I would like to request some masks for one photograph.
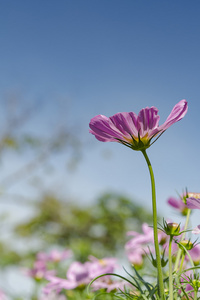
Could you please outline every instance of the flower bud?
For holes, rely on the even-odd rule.
[[[195,291],[198,291],[200,287],[200,282],[198,277],[197,279],[193,279],[191,283],[191,285]]]
[[[189,240],[182,240],[184,241],[180,241],[180,244],[184,246],[186,249],[186,250],[190,250],[194,247],[193,243]]]
[[[180,224],[176,223],[165,223],[164,225],[164,229],[166,234],[172,236],[178,236],[180,233]]]

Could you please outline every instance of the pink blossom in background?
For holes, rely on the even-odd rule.
[[[39,252],[37,255],[37,260],[47,262],[59,262],[66,259],[70,258],[72,255],[73,254],[72,251],[67,249],[62,251],[60,250],[54,249],[49,252],[51,253]]]
[[[70,284],[74,285],[74,287],[77,287],[81,285],[87,285],[90,281],[90,275],[89,270],[90,266],[90,262],[80,263],[82,262],[73,262],[70,266],[67,272],[67,278]]]
[[[57,250],[53,250],[49,253],[41,252],[38,253],[32,269],[29,269],[25,270],[26,275],[33,278],[37,280],[41,280],[42,279],[47,277],[45,276],[51,276],[55,275],[56,271],[54,270],[48,270],[47,265],[48,262],[59,262],[63,260],[67,259],[72,256],[72,251],[70,250],[59,251]]]
[[[93,256],[89,256],[89,260],[91,263],[89,266],[89,272],[91,280],[100,275],[106,273],[113,273],[115,269],[119,267],[119,266],[117,263],[117,259],[112,257],[110,258],[97,259],[97,258]]]
[[[66,296],[64,295],[58,295],[57,293],[53,292],[47,295],[43,295],[39,300],[67,300]]]
[[[142,226],[143,233],[139,233],[134,231],[127,232],[128,237],[129,236],[133,236],[134,237],[125,244],[125,248],[128,259],[135,267],[139,267],[142,266],[144,257],[151,252],[152,253],[156,252],[155,251],[153,244],[154,244],[153,229],[153,228],[148,226],[145,222]],[[168,237],[162,230],[158,231],[158,238],[159,242],[162,246],[167,242],[168,238]]]
[[[193,229],[192,232],[194,234],[200,234],[200,225],[199,225]]]
[[[190,255],[195,265],[198,265],[200,262],[200,244],[196,244],[189,252]]]
[[[70,266],[68,270],[66,275],[66,279],[61,278],[53,276],[48,276],[47,279],[49,282],[44,289],[44,292],[48,294],[49,293],[53,291],[61,292],[59,291],[63,289],[69,290],[67,289],[73,289],[79,286],[83,285],[87,285],[91,281],[89,271],[90,262],[83,263],[79,262],[73,262]]]
[[[116,266],[118,266],[115,258],[108,258],[98,259],[92,256],[90,256],[88,261],[84,263],[78,262],[73,262],[68,269],[66,276],[66,279],[61,278],[54,276],[47,276],[46,278],[49,282],[44,289],[44,293],[48,294],[54,291],[58,293],[63,289],[67,290],[76,288],[80,286],[85,286],[89,284],[94,278],[105,273],[113,273]],[[108,276],[106,276],[101,278],[101,281],[104,282]]]
[[[183,200],[179,198],[180,199],[173,198],[175,197],[170,197],[167,201],[169,205],[181,212],[181,214],[186,215],[188,210],[188,207],[186,205],[183,201]]]
[[[124,291],[125,287],[130,286],[127,282],[120,280],[113,281],[109,279],[99,280],[99,279],[95,281],[92,284],[93,291],[96,291],[100,289],[106,289],[106,290],[108,293],[115,290],[120,290]],[[130,287],[133,288],[133,286]]]
[[[26,275],[33,278],[37,280],[42,280],[40,279],[46,278],[46,276],[54,275],[55,273],[55,271],[53,270],[48,270],[46,266],[46,263],[42,261],[36,261],[32,269],[26,269],[25,272]]]
[[[119,265],[117,263],[117,259],[112,257],[107,258],[99,259],[93,256],[89,256],[89,260],[93,263],[90,266],[90,274],[91,280],[100,275],[107,273],[113,273],[116,268],[119,268]],[[117,280],[113,281],[109,275],[107,275],[95,280],[92,284],[92,288],[94,291],[102,288],[107,290],[105,291],[109,292],[118,289],[124,290],[124,286],[126,285],[127,287],[127,282]]]
[[[143,223],[142,225],[142,229],[143,233],[140,234],[140,233],[133,231],[131,231],[127,232],[127,235],[129,236],[133,236],[135,237],[128,242],[127,241],[126,248],[132,245],[132,246],[148,243],[153,242],[154,238],[153,237],[153,230],[147,223]]]
[[[59,251],[57,250],[52,250],[49,255],[49,261],[56,262],[57,262],[70,258],[72,255],[72,251],[70,250]]]
[[[7,300],[7,297],[5,293],[0,289],[0,300]]]
[[[138,247],[134,249],[135,248],[130,248],[130,249],[126,251],[127,257],[128,259],[131,263],[133,265],[136,267],[142,266],[144,257],[147,254],[145,253],[149,253],[149,250],[147,246],[142,248]]]
[[[126,253],[129,260],[133,265],[137,266],[141,266],[143,263],[143,258],[145,255],[145,253],[149,253],[149,249],[148,247],[149,243],[153,243],[153,229],[147,225],[145,222],[142,226],[143,233],[140,234],[140,233],[133,231],[126,232],[128,236],[133,236],[133,238],[126,243],[125,246]],[[152,251],[154,251],[153,248]]]
[[[143,150],[150,147],[152,139],[156,137],[157,138],[167,129],[173,124],[182,119],[185,115],[188,109],[186,100],[182,100],[175,105],[167,119],[163,125],[159,126],[159,122],[158,109],[155,107],[147,107],[143,109],[139,112],[138,116],[133,112],[126,112],[118,113],[109,118],[103,115],[98,115],[91,119],[89,124],[90,128],[89,132],[93,134],[99,141],[106,142],[118,142],[123,144],[135,150]]]
[[[69,284],[68,285],[69,288],[66,288],[66,284],[68,283],[66,279],[64,279],[54,276],[47,276],[46,279],[50,282],[43,288],[43,292],[46,296],[47,295],[54,293],[58,295],[60,295],[59,294],[63,288],[66,289],[73,289],[74,287],[74,285],[72,285],[72,287],[69,287]]]
[[[133,231],[131,231],[127,232],[127,235],[130,236],[134,236],[131,240],[127,242],[125,248],[128,250],[131,246],[131,248],[145,244],[152,243],[154,242],[153,230],[154,229],[147,224],[148,223],[143,223],[142,226],[143,233],[140,234],[140,233]],[[162,240],[166,240],[167,237],[165,233],[161,231],[158,231],[158,239],[160,243]]]

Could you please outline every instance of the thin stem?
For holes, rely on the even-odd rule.
[[[194,295],[194,300],[197,300],[197,290],[195,288]]]
[[[192,209],[188,209],[187,216],[186,215],[186,220],[184,228],[183,232],[184,231],[181,238],[181,241],[185,239],[186,232],[185,232],[187,229],[189,221],[191,210]],[[177,271],[181,255],[182,251],[180,248],[179,248],[176,259],[174,269],[174,271]]]
[[[165,299],[164,288],[163,280],[163,276],[161,262],[159,246],[158,237],[157,218],[156,198],[155,183],[155,181],[152,167],[149,159],[145,150],[142,150],[142,152],[144,156],[147,163],[150,175],[151,180],[152,196],[152,202],[153,220],[153,224],[154,238],[155,252],[156,254],[157,270],[158,285],[159,295],[161,300]]]
[[[172,244],[173,236],[170,236],[169,245],[169,252],[168,257],[169,255],[169,300],[173,300],[173,283],[172,268]]]
[[[185,258],[185,251],[182,250],[182,256],[179,269],[178,275],[179,275],[180,277],[181,273],[183,266]]]

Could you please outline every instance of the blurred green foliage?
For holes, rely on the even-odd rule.
[[[34,215],[28,222],[24,222],[16,226],[15,231],[19,238],[33,239],[37,238],[37,240],[42,242],[42,247],[47,248],[54,244],[72,249],[76,258],[81,261],[85,261],[90,254],[100,258],[109,255],[114,255],[123,249],[126,239],[126,232],[129,230],[141,231],[141,224],[144,222],[151,223],[152,216],[144,208],[137,205],[132,201],[124,196],[113,194],[106,194],[96,200],[94,204],[87,206],[83,206],[70,202],[58,200],[57,198],[49,195],[44,196],[39,202],[34,203]]]

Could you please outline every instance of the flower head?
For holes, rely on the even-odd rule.
[[[188,196],[186,200],[187,201],[186,204],[189,209],[200,209],[200,193],[188,193]]]
[[[134,267],[138,268],[142,267],[144,259],[145,256],[150,253],[154,251],[154,249],[151,245],[152,244],[154,243],[153,228],[149,227],[145,222],[142,226],[142,229],[143,233],[138,233],[134,231],[131,231],[127,232],[128,237],[129,236],[133,236],[133,238],[126,243],[125,248],[128,259],[134,266]],[[167,238],[166,234],[159,230],[158,234],[158,238],[160,245]],[[150,243],[150,247],[149,246]]]
[[[178,121],[182,119],[185,115],[188,108],[186,100],[182,100],[175,105],[167,119],[163,125],[159,126],[159,122],[158,109],[155,107],[147,107],[141,110],[137,116],[134,112],[126,112],[118,113],[109,118],[103,115],[98,115],[91,119],[89,126],[91,130],[90,131],[99,141],[106,142],[118,142],[123,144],[135,150],[144,150],[150,147],[155,140],[152,142],[153,138],[157,138],[168,128],[173,124]]]
[[[115,268],[119,267],[118,266],[117,261],[116,263],[116,258],[111,257],[109,258],[107,257],[102,259],[98,259],[95,257],[91,255],[90,254],[89,259],[91,263],[89,268],[90,278],[92,279],[102,274],[107,273],[113,273]]]
[[[37,281],[39,281],[46,277],[47,276],[56,274],[54,270],[48,270],[45,262],[39,260],[34,262],[34,265],[32,269],[26,269],[24,270],[26,275],[33,278]]]
[[[37,255],[37,260],[45,262],[59,262],[66,259],[70,258],[72,255],[72,251],[67,249],[66,249],[62,251],[56,250],[58,249],[54,249],[49,253],[39,252]]]
[[[62,289],[70,290],[79,287],[83,287],[89,284],[92,279],[97,276],[101,275],[105,273],[113,273],[116,266],[118,266],[115,258],[104,258],[100,260],[92,256],[90,256],[88,261],[84,263],[79,262],[75,260],[69,267],[66,274],[66,279],[60,278],[56,276],[52,275],[46,276],[46,278],[49,282],[44,289],[44,294],[48,294],[52,292],[60,293]],[[104,276],[101,280],[108,280],[109,276]]]
[[[184,202],[182,198],[177,199],[173,197],[170,197],[167,201],[169,205],[181,212],[181,214],[185,216],[186,215],[187,215],[188,208]]]
[[[91,280],[89,271],[90,263],[91,262],[80,263],[82,262],[74,261],[70,266],[68,270],[66,275],[67,279],[60,278],[55,276],[48,276],[46,277],[49,282],[44,289],[44,293],[48,294],[54,291],[58,293],[63,289],[64,289],[68,290],[73,289],[79,286],[84,286],[88,284]]]

